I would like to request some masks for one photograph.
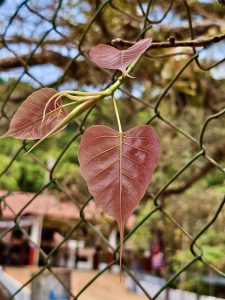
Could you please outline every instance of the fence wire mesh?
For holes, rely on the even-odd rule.
[[[16,228],[20,229],[34,247],[38,249],[40,255],[44,261],[44,265],[9,298],[13,299],[25,287],[46,270],[50,271],[65,288],[70,296],[74,299],[78,299],[88,289],[90,285],[95,284],[96,279],[118,262],[119,246],[114,249],[108,241],[108,237],[103,234],[92,220],[86,219],[85,210],[89,202],[93,201],[91,194],[82,204],[71,195],[66,187],[55,175],[55,171],[64,156],[73,143],[80,138],[84,131],[86,122],[92,116],[93,108],[79,122],[75,120],[76,132],[64,147],[51,168],[49,168],[33,153],[29,154],[30,163],[40,165],[48,174],[48,180],[26,205],[14,217],[14,225],[1,234],[0,240]],[[39,12],[34,2],[29,0],[17,3],[17,7],[3,24],[4,28],[0,42],[1,48],[6,50],[11,57],[0,64],[2,71],[7,70],[7,63],[13,67],[17,63],[23,70],[9,88],[5,97],[1,99],[0,121],[9,124],[12,113],[9,109],[12,100],[24,76],[28,76],[38,88],[45,86],[30,70],[30,66],[41,60],[40,51],[44,43],[48,43],[48,37],[53,33],[60,37],[74,49],[73,56],[65,64],[61,76],[50,86],[57,88],[62,85],[66,76],[75,66],[77,61],[87,60],[87,50],[84,46],[85,42],[96,31],[95,23],[100,22],[106,10],[113,10],[129,23],[137,17],[120,7],[121,2],[109,0],[102,2],[97,0],[93,15],[84,29],[82,25],[79,41],[71,39],[71,36],[61,30],[64,1],[43,1],[42,5],[50,7],[54,13],[50,16]],[[202,124],[198,139],[185,130],[178,124],[166,118],[160,110],[168,94],[180,76],[192,65],[196,67],[203,72],[212,69],[225,61],[225,57],[210,66],[205,67],[199,60],[199,48],[196,48],[197,42],[191,42],[192,51],[185,63],[174,75],[158,97],[154,105],[141,100],[134,94],[124,87],[118,88],[122,94],[150,109],[150,116],[145,124],[163,123],[179,135],[181,135],[191,143],[196,150],[194,154],[159,190],[156,194],[150,193],[155,206],[124,238],[124,244],[155,214],[159,213],[177,228],[189,240],[190,252],[193,257],[186,264],[170,277],[168,277],[166,282],[154,296],[150,295],[133,272],[125,264],[122,269],[141,289],[147,299],[159,299],[160,294],[185,272],[198,262],[202,263],[214,273],[225,278],[224,273],[215,266],[207,262],[204,257],[204,249],[198,243],[199,238],[203,236],[206,231],[216,220],[222,209],[225,202],[225,197],[221,192],[221,202],[217,208],[212,219],[207,219],[204,227],[195,235],[190,234],[180,220],[176,220],[167,208],[166,196],[169,187],[189,168],[201,159],[208,162],[212,166],[212,170],[216,168],[224,174],[225,170],[209,153],[204,141],[207,131],[213,124],[213,120],[220,118],[225,114],[225,108],[209,116]],[[114,254],[114,260],[100,271],[75,294],[67,286],[57,275],[51,264],[52,257],[62,246],[84,223],[105,246],[111,248]],[[21,217],[25,209],[41,194],[47,190],[51,186],[65,196],[80,210],[80,219],[68,230],[63,239],[50,253],[46,254],[39,245],[35,244],[28,233],[20,224]],[[153,25],[158,26],[164,21],[174,5],[181,5],[188,23],[190,40],[195,41],[194,28],[192,17],[192,9],[187,0],[169,2],[161,17],[157,20],[151,20],[150,13],[154,1],[143,2],[144,1],[131,1],[130,5],[138,6],[141,14],[137,19],[140,23],[137,40],[144,37],[151,29]],[[32,43],[29,54],[20,55],[10,40],[10,34],[17,21],[23,24],[21,13],[24,9],[30,18],[37,18],[44,28],[39,39]],[[29,148],[28,141],[23,141],[1,173],[0,177],[6,177],[9,170]],[[11,192],[0,197],[2,217],[7,206],[13,213],[13,207],[9,207],[7,200]],[[175,48],[176,41],[172,39],[163,43]],[[114,45],[126,46],[126,41],[114,40]],[[55,58],[46,51],[46,56],[49,54],[49,63],[53,59],[60,59],[55,54]],[[156,45],[152,48],[162,48],[166,45]],[[112,79],[111,83],[118,77],[116,72]],[[69,1],[66,5],[73,5],[73,1]],[[14,36],[20,41],[19,35]],[[154,59],[154,55],[148,55]],[[24,40],[20,42],[30,42]]]

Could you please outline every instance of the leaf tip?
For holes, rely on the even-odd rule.
[[[120,283],[122,279],[122,270],[123,272],[122,268],[123,254],[123,246],[124,240],[123,242],[124,236],[124,222],[121,220],[118,221],[117,219],[118,224],[120,233],[120,255],[119,259],[120,265]]]

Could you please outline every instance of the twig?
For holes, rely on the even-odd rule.
[[[153,42],[149,48],[150,49],[170,48],[179,47],[205,47],[211,44],[221,42],[219,41],[225,40],[225,32],[224,34],[202,39],[198,39],[183,41],[177,41],[173,38],[170,38],[168,42]],[[123,40],[119,38],[117,38],[112,40],[111,44],[114,46],[119,47],[127,47],[131,46],[136,42],[126,41],[128,40]]]

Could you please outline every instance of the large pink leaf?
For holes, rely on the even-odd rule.
[[[151,43],[151,39],[147,38],[142,40],[141,40],[126,50],[119,50],[109,45],[102,44],[95,46],[97,47],[92,48],[89,54],[92,61],[97,65],[103,68],[113,69],[117,69],[123,71],[121,72],[126,73],[126,69],[133,61],[139,57],[150,47]]]
[[[12,136],[21,139],[26,139],[31,140],[40,139],[53,129],[63,118],[67,116],[66,111],[60,106],[62,105],[61,100],[56,98],[47,105],[46,112],[44,120],[43,119],[43,114],[47,103],[49,99],[57,93],[57,91],[51,88],[43,88],[39,90],[32,93],[22,104],[16,112],[11,121],[10,126],[8,132],[3,136]]]
[[[97,125],[86,130],[81,141],[78,152],[78,157],[80,164],[81,172],[87,183],[90,192],[93,196],[97,204],[103,211],[117,220],[120,231],[120,259],[122,259],[122,251],[124,231],[124,226],[127,220],[134,210],[141,199],[143,197],[150,182],[154,171],[157,165],[160,147],[159,139],[154,129],[150,126],[145,125],[136,127],[122,134],[106,126]]]

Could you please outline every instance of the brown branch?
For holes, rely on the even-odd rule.
[[[35,44],[35,45],[39,44],[39,40],[37,39],[32,39],[17,35],[14,36],[9,38],[6,38],[2,35],[0,35],[0,47],[4,47],[5,44],[15,44],[22,43],[30,45]],[[72,44],[72,42],[69,43],[68,40],[64,39],[58,39],[54,40],[54,39],[52,40],[46,40],[42,42],[41,46],[44,45],[56,45],[60,46],[63,45]],[[4,43],[3,41],[4,39]]]
[[[208,174],[214,167],[211,163],[207,163],[201,170],[201,171],[194,176],[183,185],[177,188],[173,188],[165,190],[166,191],[162,194],[165,195],[180,194],[184,192],[194,184],[200,180]],[[225,157],[225,153],[222,149],[222,148],[217,150],[213,157],[213,159],[217,161],[217,162],[221,162],[224,158]]]
[[[61,68],[65,67],[65,66],[71,59],[56,52],[52,51],[42,51],[42,52],[34,54],[32,58],[29,62],[29,65],[33,65],[50,64],[48,63],[53,64],[60,67]],[[26,66],[28,59],[29,61],[30,54],[25,54],[27,55],[22,55],[14,57],[11,57],[0,59],[0,70],[7,70],[13,68],[21,67]],[[76,62],[73,63],[76,64]]]
[[[181,47],[205,47],[211,44],[221,42],[219,41],[225,40],[225,33],[220,35],[208,38],[201,39],[197,39],[186,41],[177,41],[173,38],[170,38],[168,42],[153,42],[149,48],[149,50],[152,49],[168,48]],[[136,43],[124,40],[118,38],[113,40],[112,40],[111,44],[114,46],[119,47],[127,47],[131,46]]]
[[[26,72],[28,68],[34,66],[39,66],[49,64],[56,66],[62,70],[64,75],[61,83],[70,80],[78,80],[82,82],[82,84],[94,84],[94,85],[106,83],[106,81],[110,78],[111,74],[107,72],[108,76],[101,77],[102,71],[93,64],[87,59],[81,61],[75,60],[68,56],[63,55],[54,51],[47,50],[43,50],[43,51],[36,53],[30,59],[30,54],[21,55],[17,55],[13,57],[9,57],[0,59],[0,71],[6,71],[10,70],[14,68],[24,67]],[[96,74],[97,78],[93,77],[93,69],[96,70]],[[16,101],[20,101],[20,97],[19,99]]]

